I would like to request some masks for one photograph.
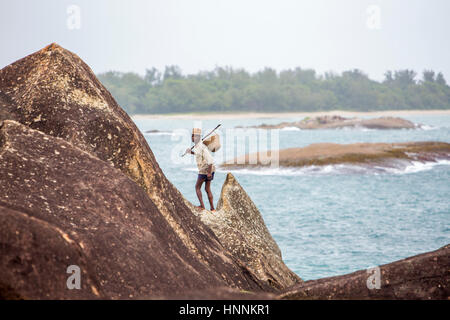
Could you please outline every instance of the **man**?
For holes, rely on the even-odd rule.
[[[198,208],[205,209],[202,197],[201,187],[204,181],[205,183],[205,190],[207,194],[210,205],[211,212],[214,212],[213,196],[210,188],[211,182],[213,179],[215,170],[214,161],[207,147],[201,140],[201,128],[194,128],[192,132],[191,138],[195,145],[193,149],[189,148],[186,151],[187,153],[194,154],[199,172],[197,180],[195,187],[196,189],[196,193],[200,203],[200,206],[195,206]]]

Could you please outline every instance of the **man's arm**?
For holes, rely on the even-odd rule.
[[[195,154],[193,151],[193,149],[189,148],[187,148],[185,152],[187,154]]]

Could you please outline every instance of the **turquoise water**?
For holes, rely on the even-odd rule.
[[[281,249],[285,263],[302,278],[307,280],[342,274],[383,264],[413,255],[437,249],[450,242],[450,161],[444,161],[437,163],[426,163],[402,164],[393,168],[369,168],[350,166],[329,166],[321,168],[310,167],[299,170],[274,169],[256,170],[235,170],[231,171],[258,207],[271,233]],[[326,130],[278,130],[278,148],[300,147],[319,142],[352,143],[357,142],[443,141],[450,142],[450,115],[411,115],[401,117],[425,125],[424,129],[404,130],[366,130],[362,129]],[[184,139],[189,139],[188,129],[201,123],[194,120],[135,119],[136,123],[141,130],[161,130],[169,133],[144,134],[166,176],[191,202],[197,204],[194,186],[196,179],[196,167],[191,156],[179,157],[180,152],[190,145],[175,134],[184,128]],[[202,120],[201,125],[205,132],[222,122],[223,148],[215,157],[218,164],[229,157],[230,150],[236,152],[231,156],[240,155],[252,150],[251,142],[245,141],[246,148],[241,150],[226,139],[235,126],[242,126],[300,120],[302,118],[270,119],[255,119]],[[216,204],[227,171],[217,170],[212,187]]]

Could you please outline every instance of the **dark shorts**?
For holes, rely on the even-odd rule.
[[[198,178],[204,181],[209,181],[213,180],[214,176],[214,173],[216,172],[212,172],[212,175],[210,179],[207,178],[207,174],[198,174]]]

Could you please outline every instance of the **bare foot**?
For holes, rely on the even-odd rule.
[[[196,209],[204,210],[206,208],[199,206],[195,206]]]
[[[217,211],[214,209],[209,210],[213,213]]]

